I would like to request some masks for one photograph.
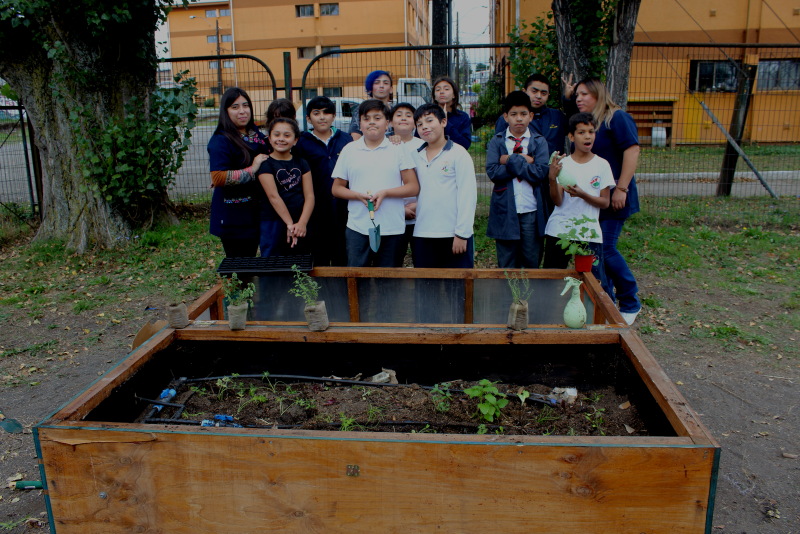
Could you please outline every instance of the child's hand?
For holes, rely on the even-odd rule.
[[[453,242],[452,250],[453,254],[461,254],[466,252],[467,248],[467,241],[463,239],[458,237],[454,237]]]
[[[627,196],[627,192],[623,191],[617,187],[618,188],[614,188],[610,204],[614,210],[620,210],[624,208],[626,203]]]
[[[550,181],[555,181],[562,168],[561,160],[566,156],[561,155],[561,153],[557,153],[555,158],[552,158],[549,168],[549,177]]]
[[[368,208],[368,202],[371,197],[371,194],[367,193],[363,193],[357,192],[353,192],[357,197],[357,199],[361,201],[364,205],[364,206]]]
[[[294,229],[293,231],[295,225],[288,225],[287,228],[287,243],[290,243],[290,248],[294,248],[296,245],[298,241],[297,236],[296,238],[293,234]]]
[[[412,220],[416,218],[416,209],[418,203],[415,202],[404,205],[405,215],[405,220]]]
[[[562,76],[561,80],[564,84],[564,98],[570,99],[574,93],[576,88],[577,84],[573,82],[573,74],[570,74],[568,78]]]
[[[386,190],[381,190],[376,193],[372,197],[374,208],[377,212],[384,198],[386,198]]]
[[[585,199],[587,195],[579,186],[576,185],[564,187],[564,190],[572,196]]]
[[[255,174],[258,170],[263,162],[268,159],[268,156],[264,154],[259,154],[254,157],[253,163],[250,168],[251,174]]]
[[[393,135],[388,138],[390,142],[394,145],[398,145],[402,144],[402,140],[400,136],[396,134],[394,135]]]
[[[527,154],[518,154],[521,156],[525,159],[526,163],[531,164],[534,162],[534,158],[531,156]]]
[[[306,237],[307,229],[306,223],[298,222],[291,226],[293,227],[292,233],[293,237],[301,238]]]
[[[501,155],[499,159],[499,164],[502,165],[506,165],[509,157],[509,155],[505,154],[503,155]]]

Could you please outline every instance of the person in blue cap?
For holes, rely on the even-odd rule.
[[[380,70],[376,70],[369,73],[365,79],[364,83],[366,92],[369,97],[375,99],[382,101],[390,110],[393,105],[393,81],[391,75],[386,71]],[[349,130],[353,140],[357,140],[362,137],[362,133],[360,129],[360,124],[359,117],[354,112]],[[391,137],[393,132],[390,127],[386,134]]]

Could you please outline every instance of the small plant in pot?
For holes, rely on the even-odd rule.
[[[557,245],[561,246],[567,255],[573,256],[574,260],[575,268],[578,272],[590,272],[592,266],[596,263],[597,259],[589,244],[589,240],[599,238],[600,236],[592,225],[597,223],[592,218],[585,216],[570,218],[567,222],[569,226],[567,231],[558,234]]]
[[[293,287],[288,291],[293,295],[302,299],[305,303],[304,312],[310,331],[325,331],[329,326],[329,322],[325,302],[318,300],[320,286],[313,278],[306,273],[300,270],[297,265],[293,265],[294,278]]]
[[[524,276],[524,269],[521,269],[518,273],[514,272],[504,271],[512,297],[512,302],[509,309],[507,324],[508,327],[514,330],[523,330],[527,328],[528,324],[528,299],[532,292],[530,285],[530,280]]]
[[[230,278],[222,278],[223,294],[227,301],[226,311],[228,316],[229,326],[230,330],[243,330],[246,325],[247,315],[249,304],[252,303],[252,298],[255,293],[255,286],[252,282],[245,285],[238,277],[236,272],[231,274]]]

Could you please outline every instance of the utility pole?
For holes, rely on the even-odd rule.
[[[433,0],[431,28],[432,27],[431,45],[444,45],[451,44],[448,42],[449,30],[449,16],[450,0]],[[447,49],[434,49],[432,53],[431,78],[434,80],[440,76],[444,76],[449,75],[449,55]]]
[[[218,89],[220,100],[223,93],[222,63],[221,58],[221,40],[219,24],[218,18],[215,22],[216,24],[216,44],[217,66]]]

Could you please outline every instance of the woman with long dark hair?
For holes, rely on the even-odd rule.
[[[259,244],[259,212],[260,186],[255,173],[266,158],[269,146],[265,137],[256,126],[253,118],[252,101],[244,90],[234,87],[227,90],[220,99],[220,111],[218,125],[207,146],[210,164],[210,173],[213,190],[210,224],[210,234],[220,237],[227,257],[255,257]]]
[[[620,311],[628,324],[632,325],[641,309],[636,280],[624,258],[617,248],[617,243],[626,219],[639,211],[638,192],[634,175],[636,170],[640,151],[637,128],[633,118],[614,102],[606,87],[598,78],[587,78],[572,87],[568,82],[564,95],[569,98],[574,88],[576,106],[579,111],[592,113],[597,123],[596,137],[592,152],[609,162],[617,186],[612,189],[610,207],[601,210],[599,219],[602,231],[604,263],[606,278],[605,291],[618,302]]]

